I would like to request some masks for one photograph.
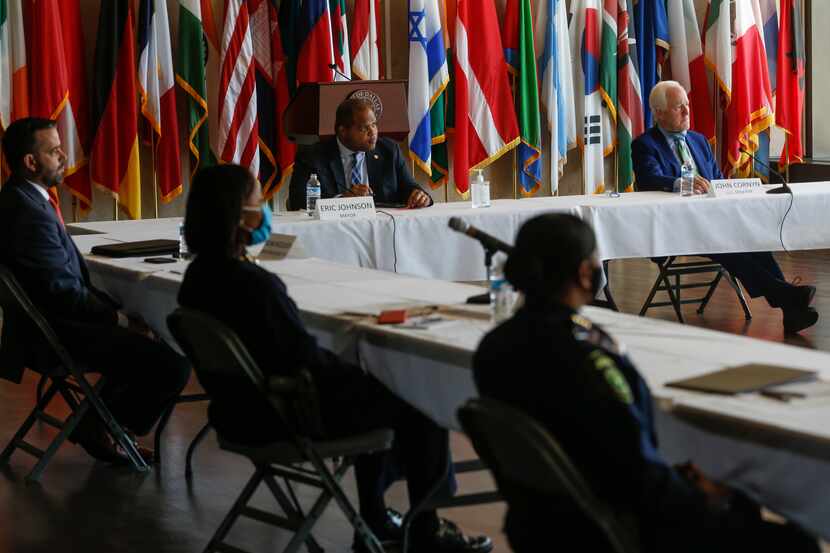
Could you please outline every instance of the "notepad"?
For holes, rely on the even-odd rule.
[[[783,384],[811,380],[816,377],[816,372],[773,365],[759,364],[747,364],[742,366],[731,367],[699,376],[666,383],[668,387],[719,394],[733,395],[760,391],[766,388]]]
[[[147,240],[99,245],[92,247],[91,254],[117,258],[132,257],[144,257],[156,255],[165,255],[175,253],[179,251],[179,241],[170,239],[156,239],[152,240]]]

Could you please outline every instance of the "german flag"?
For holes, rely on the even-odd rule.
[[[101,3],[94,60],[92,103],[92,120],[95,133],[90,159],[90,172],[93,183],[113,195],[124,212],[133,219],[141,219],[141,213],[138,128],[138,111],[135,56],[134,18],[130,0],[110,0]]]

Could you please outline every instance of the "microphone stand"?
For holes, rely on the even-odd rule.
[[[336,64],[332,63],[328,67],[347,81],[352,81],[355,80],[342,72]]]
[[[487,247],[482,244],[482,248],[484,249],[485,256],[484,260],[488,287],[490,286],[491,269],[493,256],[497,253],[497,249]],[[466,299],[467,304],[487,305],[491,303],[490,293],[489,288],[488,291],[484,293],[471,296]]]
[[[782,186],[765,191],[768,194],[783,194],[787,193],[792,195],[793,193],[788,184],[788,179],[778,171],[774,170],[769,164],[759,159],[754,154],[742,148],[739,150],[750,157],[755,162],[759,163],[776,176],[780,178],[782,182]]]

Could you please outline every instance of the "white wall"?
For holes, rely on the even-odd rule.
[[[827,31],[830,27],[830,10],[827,9],[826,0],[812,0],[812,39],[811,50],[813,54],[812,61],[812,102],[813,124],[813,155],[814,159],[830,160],[830,92],[830,58],[827,54],[830,50],[830,35]]]

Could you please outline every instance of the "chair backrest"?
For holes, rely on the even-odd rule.
[[[167,323],[172,334],[192,363],[197,373],[228,377],[247,377],[279,413],[286,428],[302,436],[319,434],[319,413],[310,376],[305,370],[295,377],[272,377],[267,379],[236,333],[221,321],[201,311],[185,308],[178,308],[168,316]]]
[[[7,332],[11,332],[11,326],[18,325],[14,335],[15,345],[20,346],[20,341],[26,340],[25,347],[37,356],[27,355],[25,360],[56,361],[69,373],[74,374],[74,365],[71,357],[58,338],[51,326],[31,301],[12,273],[6,266],[0,265],[0,310],[3,314],[2,330],[3,334],[0,338],[0,348],[12,345],[7,337]]]
[[[635,533],[621,522],[609,506],[597,498],[582,476],[549,432],[531,417],[519,410],[502,402],[487,398],[471,399],[459,409],[458,416],[465,433],[469,436],[480,458],[494,474],[503,494],[510,504],[510,490],[517,490],[564,501],[591,521],[599,528],[617,553],[629,553],[638,551]]]

